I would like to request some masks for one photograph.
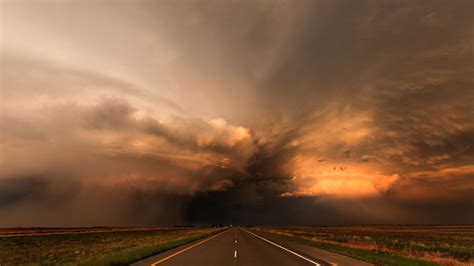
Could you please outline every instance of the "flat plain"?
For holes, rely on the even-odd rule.
[[[0,266],[21,264],[38,265],[50,264],[89,265],[125,265],[168,250],[174,250],[178,247],[221,231],[223,229],[204,227],[165,228],[152,227],[135,228],[92,227],[88,228],[22,228],[0,229]],[[377,226],[316,226],[278,227],[252,227],[257,232],[268,233],[278,238],[321,249],[378,265],[444,265],[461,266],[474,265],[474,225],[440,226]],[[240,251],[239,261],[245,260],[245,251]],[[245,250],[245,241],[240,243],[240,248]]]
[[[207,236],[221,230],[216,228],[90,228],[24,228],[20,229],[0,229],[0,265],[16,265],[23,264],[36,265],[40,264],[57,265],[125,265],[146,257]]]
[[[323,249],[380,265],[474,265],[474,225],[438,226],[404,226],[378,226],[302,227],[258,227],[258,230],[269,232],[293,241]]]

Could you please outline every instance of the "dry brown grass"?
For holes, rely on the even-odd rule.
[[[20,228],[0,228],[0,237],[5,236],[21,236],[34,235],[57,234],[85,233],[102,232],[127,231],[159,230],[163,228],[157,227],[88,227],[66,228],[48,228],[34,227],[24,228],[18,227]]]
[[[265,228],[265,230],[287,236],[297,237],[320,243],[325,243],[362,250],[399,255],[404,257],[424,260],[443,265],[462,266],[474,265],[474,226],[423,226],[419,227],[415,226],[354,226],[350,227],[303,227],[281,228]]]
[[[143,258],[211,234],[221,230],[214,228],[182,228],[154,229],[146,228],[145,230],[134,228],[130,230],[121,228],[117,230],[105,230],[98,232],[87,229],[78,231],[75,229],[47,230],[41,233],[33,231],[23,232],[21,236],[17,235],[0,236],[0,265],[17,265],[22,264],[45,265],[62,265],[66,264],[73,265],[124,265]]]

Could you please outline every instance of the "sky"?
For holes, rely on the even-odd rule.
[[[443,1],[354,1],[348,0],[254,1],[168,0],[151,1],[103,0],[1,0],[0,23],[0,227],[33,226],[134,226],[208,224],[214,223],[275,225],[376,224],[457,224],[474,223],[474,20],[474,4],[471,0]]]

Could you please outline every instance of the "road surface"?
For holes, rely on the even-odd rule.
[[[164,266],[224,266],[228,265],[230,266],[243,265],[241,266],[292,265],[298,266],[307,265],[348,265],[365,266],[370,264],[332,253],[287,241],[274,236],[274,235],[244,228],[234,227],[212,236],[177,248],[148,258],[133,264],[135,266],[151,265]]]

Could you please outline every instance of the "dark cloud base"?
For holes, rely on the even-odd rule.
[[[314,196],[280,196],[291,184],[284,180],[258,177],[242,180],[224,191],[199,192],[194,195],[180,195],[160,190],[158,186],[151,190],[135,186],[121,187],[82,186],[78,183],[69,185],[42,177],[24,177],[4,180],[1,181],[0,214],[4,218],[2,225],[6,227],[25,226],[83,226],[98,225],[121,226],[138,226],[205,225],[217,223],[240,225],[337,225],[360,224],[465,224],[474,223],[474,209],[471,190],[456,191],[457,196],[441,197],[414,199],[406,196],[409,187],[415,187],[433,193],[443,193],[446,184],[433,182],[415,184],[409,180],[400,182],[385,194],[377,196],[350,198],[342,198],[328,195]],[[465,182],[470,178],[464,177]]]

